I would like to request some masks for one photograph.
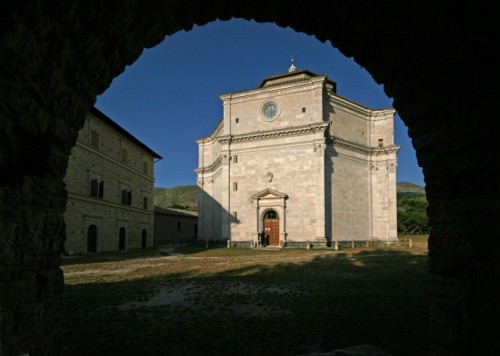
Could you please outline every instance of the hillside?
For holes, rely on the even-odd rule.
[[[167,208],[169,207],[178,208],[183,208],[187,210],[197,210],[197,197],[198,187],[195,185],[186,185],[184,186],[179,186],[168,188],[154,187],[154,205]],[[415,184],[407,182],[399,182],[397,185],[397,190],[398,200],[404,197],[415,196],[420,196],[418,200],[426,201],[425,196],[425,188]]]
[[[173,208],[189,210],[193,211],[197,210],[197,201],[198,187],[195,185],[188,185],[184,186],[179,186],[168,188],[154,187],[154,205],[157,206],[167,208]]]
[[[412,183],[406,182],[398,182],[397,185],[397,192],[398,196],[411,195],[415,194],[416,195],[424,195],[426,194],[425,189],[426,188]]]

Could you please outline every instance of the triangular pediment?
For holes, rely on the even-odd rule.
[[[287,199],[288,195],[269,188],[267,188],[255,194],[251,197],[251,200],[270,199]]]

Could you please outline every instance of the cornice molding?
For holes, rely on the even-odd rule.
[[[99,198],[90,197],[79,194],[68,192],[68,201],[70,199],[99,205],[111,207],[116,209],[123,210],[132,211],[136,213],[140,213],[146,215],[154,215],[153,209],[143,209],[132,206],[125,205],[120,203],[117,203]]]
[[[96,149],[85,143],[78,141],[74,145],[85,150],[110,162],[116,166],[118,166],[124,169],[137,176],[139,176],[147,180],[152,183],[155,181],[154,176],[154,165],[152,166],[153,172],[153,176],[146,175],[141,171],[133,167],[118,160],[110,155],[106,153],[101,150]],[[86,165],[85,168],[89,168]],[[71,152],[75,155],[76,153]]]
[[[237,135],[228,135],[219,137],[218,141],[222,144],[245,141],[259,140],[279,137],[290,136],[295,136],[307,134],[320,132],[324,132],[329,126],[329,122],[321,122],[323,123],[313,124],[303,126],[291,128],[275,130],[258,132],[249,134]]]
[[[339,138],[332,137],[334,147],[339,147],[351,151],[361,153],[366,155],[375,156],[383,155],[396,154],[400,150],[401,146],[395,145],[386,146],[380,147],[371,147],[358,144],[343,140]]]
[[[214,171],[221,165],[222,161],[222,156],[219,156],[212,164],[206,167],[200,167],[196,169],[195,168],[195,172],[198,174],[201,174],[210,173]]]

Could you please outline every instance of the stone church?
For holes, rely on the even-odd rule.
[[[199,189],[199,238],[206,240],[222,240],[233,246],[258,246],[262,231],[267,237],[269,246],[286,247],[331,246],[333,241],[372,240],[393,241],[397,239],[396,173],[398,145],[394,143],[394,108],[371,109],[336,94],[336,83],[327,77],[307,70],[299,70],[292,64],[286,73],[265,78],[257,88],[219,96],[223,103],[223,118],[210,136],[197,140],[199,148],[199,165],[196,170]]]

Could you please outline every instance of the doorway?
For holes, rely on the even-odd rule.
[[[88,225],[87,236],[87,253],[93,253],[97,252],[97,226],[93,224],[89,226]]]
[[[144,229],[142,231],[142,243],[141,245],[142,249],[146,249],[147,245],[147,231],[148,230]]]
[[[126,248],[126,231],[125,227],[120,227],[119,232],[119,239],[118,250],[121,251],[125,250]]]
[[[269,210],[264,214],[263,221],[263,227],[265,232],[269,237],[268,241],[265,243],[270,246],[278,246],[280,245],[279,222],[279,218],[277,213],[273,210]]]

